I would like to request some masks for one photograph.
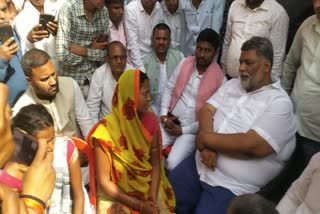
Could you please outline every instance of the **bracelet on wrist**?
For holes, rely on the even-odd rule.
[[[40,199],[34,196],[25,194],[21,194],[19,197],[24,200],[25,199],[29,199],[36,202],[44,209],[46,208],[46,203]]]
[[[32,199],[28,198],[22,198],[23,203],[25,204],[26,208],[32,209],[34,211],[38,214],[44,214],[45,209],[43,207],[40,203]]]

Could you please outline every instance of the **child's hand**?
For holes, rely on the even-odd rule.
[[[43,202],[47,202],[51,196],[55,183],[55,172],[51,164],[53,159],[53,152],[48,150],[46,141],[40,139],[38,143],[38,148],[37,153],[31,165],[24,176],[23,183],[23,187],[22,194],[27,195],[31,195],[43,201]]]

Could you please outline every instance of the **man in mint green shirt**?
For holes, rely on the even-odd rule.
[[[151,53],[146,56],[143,61],[146,72],[149,78],[151,87],[150,94],[152,99],[151,106],[156,115],[159,113],[161,104],[161,98],[163,90],[165,86],[171,75],[179,63],[184,57],[180,51],[170,48],[171,39],[170,35],[171,31],[169,26],[163,23],[160,23],[155,26],[153,30],[152,39],[151,43],[153,48]]]

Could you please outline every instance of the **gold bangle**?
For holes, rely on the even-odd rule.
[[[22,200],[27,208],[29,208],[33,210],[37,213],[40,214],[44,214],[44,209],[40,203],[32,199],[28,198],[22,198]]]
[[[36,202],[41,205],[44,210],[46,207],[46,203],[40,199],[34,196],[26,194],[22,194],[18,197],[23,198],[25,198],[30,199]]]

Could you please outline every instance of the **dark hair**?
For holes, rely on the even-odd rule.
[[[120,3],[124,4],[124,0],[105,0],[105,5],[108,6],[111,4]]]
[[[273,64],[273,47],[271,42],[268,38],[255,36],[244,42],[241,48],[241,51],[246,51],[255,50],[257,55],[259,56],[263,56],[263,57],[271,62],[271,67]]]
[[[202,30],[198,36],[196,42],[207,42],[211,44],[215,49],[216,51],[219,47],[219,34],[217,32],[210,28],[205,28],[207,29]]]
[[[152,36],[154,36],[155,30],[167,30],[169,33],[169,37],[171,34],[171,30],[169,26],[167,24],[163,23],[160,23],[156,25],[153,29]]]
[[[38,131],[44,130],[44,129],[54,125],[53,118],[43,105],[39,104],[30,104],[30,105],[22,107],[12,120],[12,128],[19,128],[31,135],[33,135]]]
[[[233,199],[228,209],[227,214],[279,214],[279,212],[275,209],[275,205],[274,204],[263,197],[257,194],[245,194],[243,195],[237,196],[237,197]]]
[[[24,72],[26,76],[31,77],[32,73],[32,69],[35,68],[39,67],[46,64],[51,58],[50,57],[45,51],[38,49],[34,48],[26,52],[22,58],[21,65]]]
[[[141,86],[144,82],[145,80],[149,80],[149,79],[146,73],[145,73],[141,71],[140,70],[139,79],[139,87],[141,87]]]
[[[110,51],[111,47],[117,45],[121,47],[121,49],[122,47],[125,53],[126,51],[126,49],[124,45],[119,41],[112,41],[112,42],[108,44],[107,49],[107,55],[109,56]]]

